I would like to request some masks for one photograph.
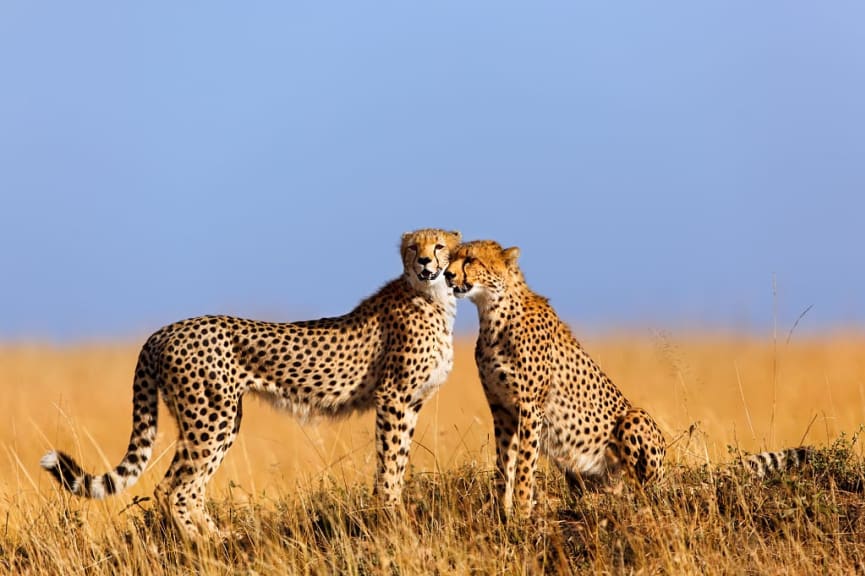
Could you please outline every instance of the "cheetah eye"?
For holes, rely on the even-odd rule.
[[[435,250],[438,251],[443,249],[444,247],[444,246],[440,244],[436,244],[435,246]]]
[[[408,250],[415,252],[417,251],[417,245],[413,245],[415,244],[408,246],[407,249]]]

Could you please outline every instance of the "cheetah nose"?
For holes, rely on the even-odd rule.
[[[427,257],[419,257],[417,261],[420,265],[424,266],[430,263],[431,262],[431,258]]]

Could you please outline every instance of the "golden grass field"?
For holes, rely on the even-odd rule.
[[[491,421],[474,367],[471,337],[459,339],[454,370],[441,391],[424,407],[416,433],[407,495],[408,509],[419,516],[395,527],[378,529],[375,518],[366,516],[375,461],[372,416],[301,423],[253,399],[246,401],[242,432],[208,491],[221,521],[262,537],[231,545],[229,552],[191,550],[156,539],[146,546],[135,539],[145,507],[135,499],[149,496],[172,457],[174,422],[162,411],[154,460],[137,485],[125,494],[104,501],[88,502],[64,496],[37,463],[48,448],[66,449],[94,473],[115,465],[125,452],[131,423],[131,378],[139,346],[6,344],[0,347],[0,441],[4,463],[0,468],[0,570],[11,572],[142,573],[156,570],[219,573],[351,572],[360,573],[515,573],[575,570],[678,573],[799,572],[810,569],[840,573],[865,566],[865,537],[803,540],[785,532],[781,540],[750,535],[725,553],[718,552],[716,538],[707,537],[705,548],[686,535],[713,514],[711,502],[720,498],[707,493],[706,513],[676,512],[680,493],[706,488],[705,477],[688,486],[688,474],[730,461],[728,446],[750,451],[808,444],[827,447],[845,433],[849,439],[865,421],[865,336],[848,334],[775,341],[733,336],[642,334],[584,340],[583,345],[632,401],[652,412],[668,438],[672,487],[647,505],[631,492],[617,500],[606,494],[571,500],[563,494],[555,473],[543,467],[549,502],[541,507],[544,529],[527,529],[528,534],[557,535],[534,540],[480,508],[466,519],[467,507],[485,497],[493,464]],[[337,520],[330,542],[321,543],[320,526],[302,524],[330,515]],[[732,529],[759,532],[751,508],[742,520],[718,515],[713,522],[740,522]],[[641,533],[646,514],[652,518],[639,542],[615,543],[615,533]],[[660,533],[675,541],[654,550],[650,541]],[[447,549],[432,547],[426,538],[446,541]],[[792,525],[800,529],[803,521],[793,507]],[[483,534],[482,518],[498,526]],[[861,501],[861,493],[844,500],[852,505]],[[768,494],[783,503],[788,492]],[[576,533],[566,537],[562,527],[573,525]],[[860,445],[853,443],[852,453],[861,460]],[[712,524],[704,532],[725,530]],[[672,514],[662,526],[657,519]]]

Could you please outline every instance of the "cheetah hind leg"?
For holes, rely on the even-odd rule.
[[[201,538],[227,538],[229,534],[220,529],[206,509],[206,485],[222,461],[221,453],[207,460],[194,462],[183,455],[189,453],[180,447],[163,479],[156,488],[155,498],[164,515],[168,518],[184,537],[193,540]]]
[[[200,484],[203,479],[196,472],[188,457],[187,449],[180,443],[171,464],[163,479],[156,488],[154,495],[157,504],[168,523],[167,528],[176,528],[182,537],[192,540],[218,533],[217,527],[204,508],[204,486]]]
[[[191,450],[187,446],[187,442],[181,439],[171,464],[165,476],[157,487],[155,495],[157,502],[165,514],[187,538],[195,539],[202,536],[229,539],[233,534],[220,529],[206,509],[205,494],[206,485],[218,469],[226,453],[233,443],[239,430],[242,413],[239,409],[232,426],[221,441],[209,441]],[[195,455],[200,457],[196,460],[192,460]]]
[[[657,479],[662,475],[663,469],[662,465],[665,452],[665,441],[659,428],[648,412],[640,408],[632,408],[619,418],[614,428],[611,440],[606,451],[607,466],[611,473],[623,467],[627,475],[641,485]]]

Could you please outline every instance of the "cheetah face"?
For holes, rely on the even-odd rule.
[[[410,282],[417,287],[421,287],[441,281],[443,272],[448,265],[450,253],[460,242],[460,232],[451,232],[438,229],[423,229],[404,234],[402,238],[401,249],[405,273]]]
[[[516,265],[519,249],[515,247],[504,249],[496,242],[483,240],[461,244],[451,254],[451,260],[444,274],[447,284],[451,287],[458,298],[468,298],[476,303],[481,303],[503,292],[509,279],[515,275],[521,275]]]

